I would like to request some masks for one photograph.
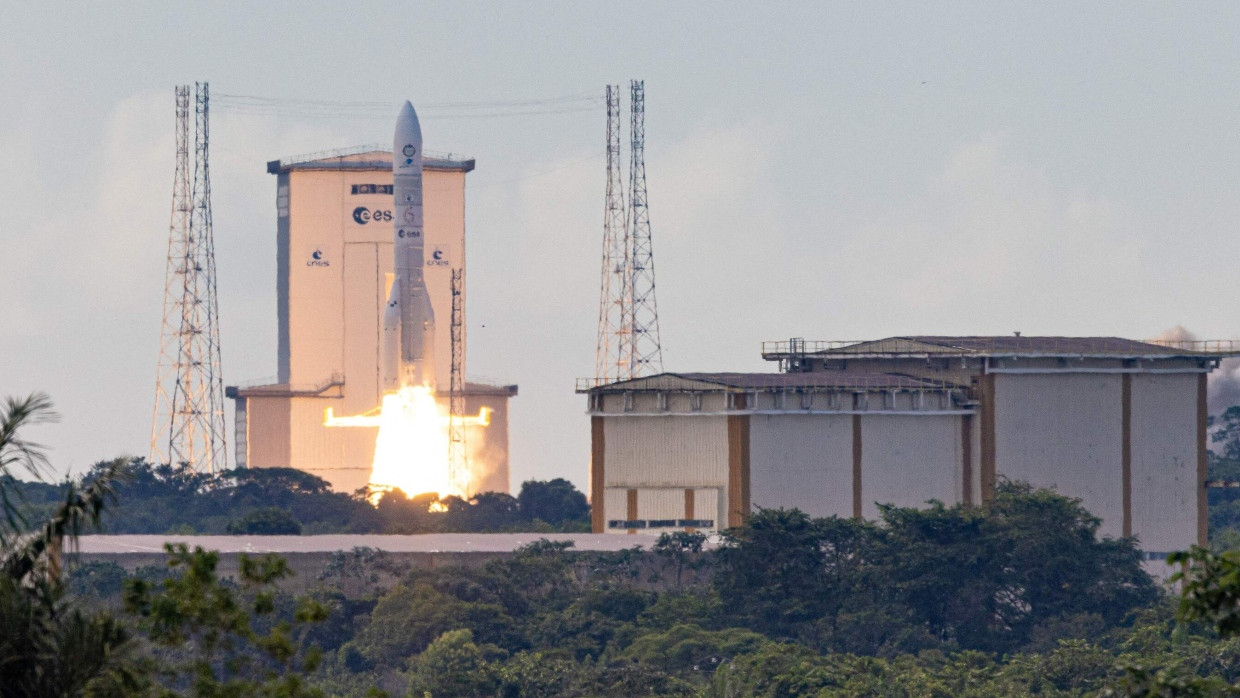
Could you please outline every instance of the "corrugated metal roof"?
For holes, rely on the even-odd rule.
[[[939,336],[914,336],[907,339],[920,343],[980,353],[998,353],[1003,352],[1026,353],[1103,354],[1132,354],[1141,355],[1178,353],[1175,349],[1145,342],[1117,337],[1013,336],[965,336],[961,337]]]
[[[705,373],[666,373],[596,386],[590,389],[606,391],[641,390],[769,390],[805,388],[852,390],[930,390],[957,387],[941,382],[917,378],[901,374],[875,373],[844,370],[789,373],[751,373],[729,372]]]

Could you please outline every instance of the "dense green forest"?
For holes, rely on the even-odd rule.
[[[1139,554],[1131,542],[1097,538],[1098,521],[1070,498],[1010,483],[982,507],[884,508],[877,523],[835,518],[815,519],[794,510],[763,510],[724,535],[721,546],[708,551],[701,534],[666,535],[652,551],[574,552],[568,544],[543,541],[481,567],[409,568],[383,552],[362,549],[339,553],[315,580],[316,588],[301,600],[277,590],[270,597],[271,618],[262,627],[287,622],[291,657],[314,646],[317,660],[304,688],[329,695],[456,696],[896,696],[1093,695],[1101,691],[1161,688],[1137,695],[1214,695],[1222,684],[1240,681],[1240,640],[1220,639],[1209,622],[1193,622],[1140,568]],[[69,589],[93,607],[116,608],[140,586],[147,594],[183,580],[193,555],[180,550],[181,568],[145,568],[130,576],[110,562],[77,566],[69,573]],[[323,610],[319,622],[296,624],[307,602]]]
[[[175,534],[280,534],[482,532],[528,531],[541,532],[589,532],[589,507],[586,497],[565,479],[524,482],[516,497],[503,493],[481,493],[469,500],[417,493],[411,498],[398,490],[384,494],[376,507],[370,504],[367,491],[341,493],[332,491],[327,482],[311,474],[288,468],[237,470],[219,478],[132,458],[127,464],[127,479],[114,487],[123,505],[104,511],[105,531],[112,533]],[[1215,450],[1209,454],[1209,480],[1240,482],[1240,405],[1210,420]],[[1210,538],[1216,549],[1240,548],[1240,488],[1213,488],[1208,491]],[[9,473],[0,473],[6,487],[33,512],[48,512],[62,500],[69,482],[18,481]],[[102,461],[85,474],[86,481],[112,464]]]
[[[0,698],[11,696],[415,696],[698,696],[1216,696],[1236,694],[1240,678],[1240,552],[1196,549],[1171,556],[1183,578],[1164,588],[1143,572],[1136,541],[1098,538],[1099,521],[1071,498],[1018,483],[1002,483],[993,499],[979,506],[881,507],[878,521],[810,517],[797,510],[760,510],[710,544],[701,533],[665,534],[653,549],[600,554],[545,540],[478,566],[411,567],[399,557],[364,548],[340,552],[292,594],[287,563],[277,556],[241,557],[239,573],[222,579],[217,553],[170,545],[166,564],[128,572],[113,562],[79,563],[71,553],[77,535],[93,530],[274,532],[290,522],[302,530],[501,530],[579,526],[588,514],[581,494],[564,481],[526,483],[518,497],[444,501],[445,512],[429,513],[430,498],[386,497],[376,509],[359,497],[331,493],[316,479],[292,471],[249,471],[215,482],[124,459],[98,465],[82,480],[49,485],[16,481],[15,471],[47,472],[43,454],[20,433],[50,407],[41,396],[6,402],[0,416]],[[1217,511],[1240,508],[1229,490],[1211,492],[1215,548],[1226,547],[1238,520]],[[1225,480],[1240,458],[1224,436],[1212,475]],[[1240,435],[1240,409],[1231,418]]]
[[[237,470],[220,479],[131,458],[127,463],[127,479],[114,487],[121,504],[103,513],[104,528],[107,533],[161,534],[277,534],[481,532],[589,532],[589,505],[584,495],[565,479],[524,482],[515,497],[504,493],[480,493],[468,501],[455,497],[440,498],[432,493],[408,497],[398,490],[384,494],[377,507],[370,504],[366,492],[342,493],[332,491],[327,482],[311,474],[288,468]],[[1208,491],[1210,540],[1216,549],[1240,548],[1240,488],[1213,488]],[[1209,480],[1240,481],[1240,408],[1234,408],[1216,421],[1214,437],[1219,449],[1209,455]],[[0,474],[6,488],[33,513],[48,513],[62,500],[70,482],[51,483],[17,480],[10,474]],[[83,478],[87,481],[112,464],[101,461]],[[434,503],[440,511],[429,511]]]
[[[113,487],[119,504],[103,513],[104,529],[109,533],[152,534],[276,534],[486,532],[520,531],[566,532],[589,531],[589,506],[584,495],[565,479],[524,482],[516,498],[504,493],[482,493],[467,501],[457,497],[439,498],[435,493],[408,497],[398,490],[385,493],[376,506],[370,505],[366,492],[334,493],[326,481],[306,472],[284,468],[236,470],[221,478],[133,459],[126,463],[127,478]],[[37,481],[17,481],[10,478],[6,487],[35,511],[46,512],[62,501],[69,483],[50,484]],[[105,461],[94,466],[85,477],[86,482],[112,465]],[[428,511],[435,502],[441,511]]]

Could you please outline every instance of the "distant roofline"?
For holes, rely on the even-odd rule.
[[[267,173],[278,174],[296,170],[391,170],[391,152],[386,146],[378,144],[368,144],[327,151],[322,151],[293,156],[267,162]],[[469,172],[475,170],[475,159],[458,157],[451,153],[443,153],[427,151],[423,164],[425,169],[436,171],[448,171]],[[376,158],[364,160],[346,160],[346,158],[375,152]]]
[[[795,339],[762,342],[761,353],[765,360],[783,360],[794,356],[822,358],[930,358],[967,357],[1032,358],[1080,357],[1107,359],[1216,359],[1240,356],[1240,340],[1134,340],[1117,337],[1028,336],[1014,335],[988,336],[942,336],[910,335],[871,340],[828,341]],[[923,345],[925,349],[901,345]]]
[[[794,389],[863,392],[908,391],[945,391],[956,390],[963,387],[952,382],[892,373],[843,369],[803,373],[773,372],[667,372],[618,381],[583,378],[577,379],[576,393],[635,391],[662,391],[679,389],[673,386],[674,381],[708,384],[713,387],[702,389],[717,392],[768,392]]]

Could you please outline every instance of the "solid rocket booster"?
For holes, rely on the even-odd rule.
[[[395,128],[393,151],[394,235],[394,277],[384,314],[382,388],[386,392],[417,386],[435,387],[434,336],[435,327],[434,316],[424,277],[423,187],[422,183],[423,165],[422,138],[416,111],[407,100],[401,109]]]

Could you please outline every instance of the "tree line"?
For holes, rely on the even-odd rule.
[[[162,686],[200,696],[185,671],[255,689],[295,681],[297,692],[268,695],[399,696],[855,696],[995,696],[1224,695],[1240,678],[1240,556],[1192,550],[1182,598],[1176,599],[1141,571],[1140,555],[1130,540],[1098,539],[1098,521],[1071,498],[1009,482],[982,506],[885,507],[878,521],[810,517],[796,510],[759,510],[711,547],[702,533],[668,533],[649,551],[577,552],[566,542],[541,541],[481,566],[414,567],[391,554],[367,548],[337,552],[316,577],[312,591],[298,598],[274,584],[288,571],[278,558],[251,559],[238,582],[217,579],[214,554],[173,547],[169,566],[126,572],[110,562],[76,566],[66,575],[66,594],[87,609],[114,609],[119,622],[138,633],[191,619],[202,633],[216,615],[198,621],[204,601],[230,589],[243,622],[204,659],[200,644],[166,632],[145,643],[177,636],[183,644],[159,648]],[[253,660],[253,645],[282,647],[277,659]],[[239,652],[249,659],[240,670],[227,669]],[[170,607],[175,612],[153,624],[151,614]]]
[[[109,524],[109,513],[128,507],[125,488],[145,477],[126,459],[99,466],[88,479],[57,485],[57,498],[22,502],[31,489],[16,486],[15,471],[46,472],[42,451],[21,437],[22,427],[48,415],[45,398],[8,401],[0,412],[0,602],[0,696],[547,696],[1102,696],[1212,696],[1236,693],[1240,670],[1240,554],[1196,548],[1171,556],[1180,571],[1175,595],[1144,574],[1134,541],[1098,538],[1099,522],[1074,499],[1018,483],[1002,483],[993,499],[979,506],[882,507],[878,521],[812,517],[793,509],[758,510],[709,546],[704,534],[683,532],[662,536],[652,549],[586,553],[546,539],[479,566],[413,567],[399,557],[368,548],[339,552],[320,570],[307,593],[292,594],[281,584],[292,572],[279,556],[241,556],[239,574],[222,579],[216,552],[169,545],[166,564],[128,572],[114,563],[78,564],[71,552],[77,535]]]
[[[589,506],[584,495],[564,478],[524,482],[516,496],[493,492],[481,493],[468,500],[453,496],[440,498],[435,492],[409,497],[399,489],[385,492],[374,506],[366,489],[351,493],[334,492],[325,480],[306,472],[288,468],[238,469],[219,477],[165,465],[153,465],[142,459],[128,459],[125,464],[126,478],[112,486],[116,496],[125,505],[104,511],[101,518],[109,534],[219,534],[286,535],[345,533],[406,534],[444,532],[572,532],[589,530]],[[11,474],[0,474],[8,491],[21,498],[32,511],[50,512],[73,484],[18,480]],[[92,467],[82,480],[88,483],[113,466],[111,462],[102,462]]]

